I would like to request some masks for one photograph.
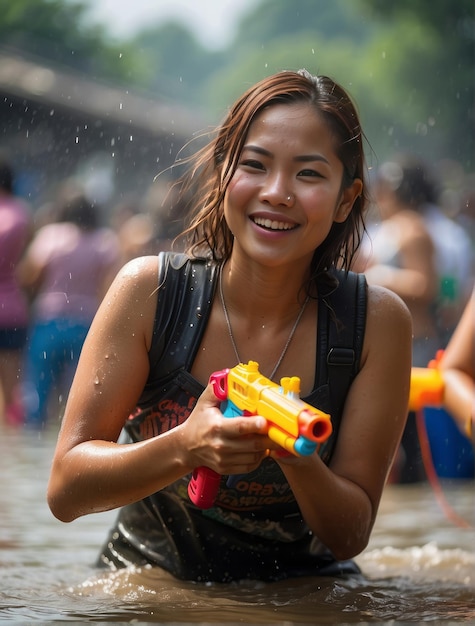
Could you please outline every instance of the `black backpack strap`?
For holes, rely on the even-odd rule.
[[[332,291],[319,296],[318,342],[320,346],[319,353],[319,381],[323,384],[328,384],[330,399],[330,414],[339,422],[350,384],[359,370],[365,331],[367,295],[366,280],[363,274],[339,271],[334,273],[339,285]]]
[[[217,264],[206,259],[192,259],[183,253],[161,252],[159,256],[159,275],[157,308],[152,343],[149,355],[154,380],[166,377],[171,372],[181,368],[187,368],[193,359],[206,327],[216,284]]]
[[[145,391],[145,396],[157,389],[156,385],[174,375],[180,370],[186,370],[192,362],[206,327],[216,286],[217,264],[205,259],[191,259],[184,254],[167,252],[159,254],[159,286],[157,308],[152,345],[149,353],[151,372]],[[327,386],[329,390],[329,410],[335,425],[339,422],[349,386],[359,370],[366,322],[366,281],[364,275],[340,271],[333,274],[335,281],[332,289],[319,289],[317,386]]]

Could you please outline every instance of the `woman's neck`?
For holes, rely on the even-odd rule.
[[[289,319],[293,319],[296,313],[303,304],[307,296],[308,264],[302,264],[301,268],[294,266],[268,267],[249,261],[242,262],[232,256],[223,266],[221,279],[223,292],[228,309],[236,314],[245,316],[249,319],[259,320],[264,319],[268,321],[277,320],[285,324]]]

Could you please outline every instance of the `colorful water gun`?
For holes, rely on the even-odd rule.
[[[436,355],[436,358],[430,361],[427,368],[417,367],[412,367],[411,376],[409,400],[409,411],[418,411],[426,407],[440,408],[443,404],[444,391],[445,387],[443,377],[439,367],[439,364],[443,354],[443,350],[439,350]]]
[[[258,362],[250,361],[246,364],[240,364],[231,369],[225,369],[212,374],[210,379],[216,398],[221,400],[221,411],[226,418],[247,415],[259,415],[267,420],[267,436],[286,451],[297,456],[311,455],[316,449],[318,444],[326,441],[332,432],[331,416],[300,400],[300,379],[294,376],[282,378],[280,386],[259,373]],[[205,466],[194,469],[188,488],[188,494],[193,503],[203,509],[210,508],[214,503],[220,484],[220,475]]]
[[[439,503],[446,515],[450,519],[458,526],[466,528],[472,528],[472,524],[456,513],[445,497],[433,463],[430,443],[424,418],[423,408],[443,408],[445,385],[441,369],[439,365],[443,355],[443,350],[438,350],[436,358],[430,361],[427,368],[413,367],[411,373],[409,404],[409,410],[416,412],[416,424],[425,471]],[[469,428],[466,433],[470,436]]]

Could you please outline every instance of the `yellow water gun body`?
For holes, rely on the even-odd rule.
[[[267,420],[267,436],[289,453],[299,456],[311,455],[316,449],[317,445],[328,439],[332,432],[330,416],[300,399],[300,379],[296,377],[282,377],[280,386],[264,376],[259,371],[257,362],[250,361],[246,364],[240,364],[231,369],[224,369],[211,375],[210,379],[216,398],[221,400],[221,411],[225,417],[233,417],[245,415],[259,415]],[[202,508],[210,508],[213,504],[220,484],[220,475],[209,468],[201,467],[195,469],[188,487],[189,496],[193,503]]]

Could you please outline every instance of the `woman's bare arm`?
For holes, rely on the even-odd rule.
[[[373,287],[369,289],[369,305],[362,367],[351,388],[346,402],[337,445],[330,466],[326,467],[317,456],[279,461],[298,501],[304,517],[312,530],[338,559],[348,559],[358,554],[366,547],[375,519],[383,488],[406,422],[411,363],[411,320],[408,310],[399,298],[385,289]]]
[[[205,390],[192,413],[185,423],[159,436],[133,444],[116,443],[125,421],[136,406],[149,372],[148,350],[150,346],[157,298],[157,257],[133,260],[122,269],[109,290],[97,314],[83,348],[68,400],[54,457],[48,489],[48,502],[53,514],[63,521],[70,521],[81,515],[116,508],[144,498],[192,471],[197,466],[208,465],[220,473],[245,473],[257,467],[265,455],[268,440],[262,433],[266,425],[262,418],[225,419],[219,410],[219,404],[210,387]]]
[[[445,383],[444,400],[445,408],[455,420],[460,430],[470,437],[475,437],[475,304],[475,290],[474,290],[461,318],[445,350],[440,363]]]

